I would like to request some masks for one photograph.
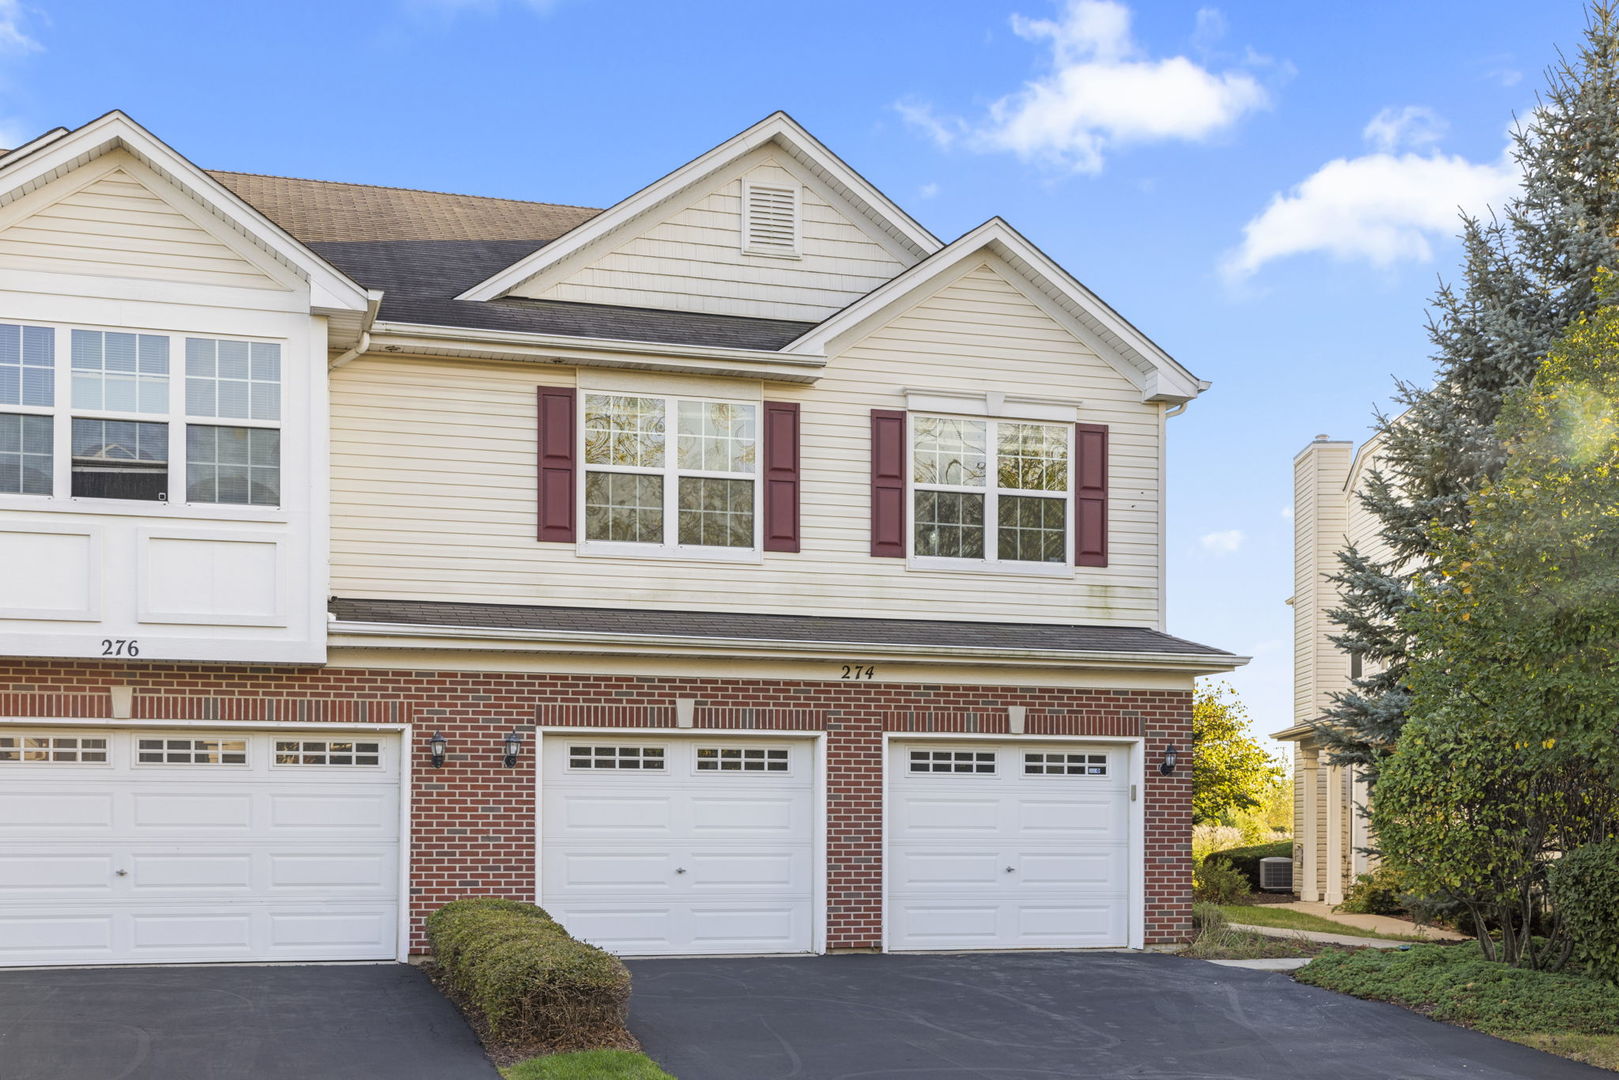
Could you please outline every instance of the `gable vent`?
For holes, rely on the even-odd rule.
[[[792,188],[745,184],[744,189],[743,226],[743,250],[748,253],[787,256],[798,256],[798,201],[796,191]]]

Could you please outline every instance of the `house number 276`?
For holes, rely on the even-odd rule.
[[[856,663],[842,665],[840,678],[846,680],[868,680],[874,678],[874,666]]]

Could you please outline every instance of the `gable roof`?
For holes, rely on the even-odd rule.
[[[886,321],[897,308],[906,307],[936,290],[964,266],[991,254],[1004,263],[1032,287],[1031,297],[1098,355],[1109,362],[1141,389],[1144,399],[1179,403],[1190,400],[1209,387],[1179,364],[1169,354],[1002,219],[995,216],[824,321],[781,351],[824,356],[839,342],[861,334]]]
[[[787,115],[779,111],[611,207],[535,253],[507,267],[457,296],[459,300],[484,301],[493,299],[567,257],[636,222],[725,167],[764,145],[775,143],[845,199],[867,219],[918,260],[939,249],[941,242]]]
[[[5,205],[114,150],[123,149],[195,202],[198,211],[211,215],[251,245],[308,282],[313,309],[333,316],[333,330],[339,337],[356,330],[370,299],[363,287],[309,249],[302,241],[120,111],[114,110],[71,131],[57,128],[0,157],[0,205]]]

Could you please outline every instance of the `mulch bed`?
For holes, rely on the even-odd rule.
[[[486,1024],[479,1010],[459,995],[445,980],[438,965],[430,961],[419,965],[439,991],[456,1006],[476,1035],[486,1054],[498,1069],[541,1055],[593,1049],[640,1051],[642,1046],[624,1027],[591,1040],[589,1045],[566,1045],[539,1043],[515,1045],[496,1042],[489,1037]]]

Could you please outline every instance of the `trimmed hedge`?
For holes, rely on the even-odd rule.
[[[454,901],[428,915],[425,927],[443,978],[450,991],[480,1016],[489,1039],[508,1046],[544,1045],[557,1049],[594,1046],[621,1034],[627,1011],[631,977],[622,963],[610,953],[574,939],[539,906],[491,897]]]
[[[1216,859],[1225,859],[1236,870],[1245,876],[1253,889],[1259,889],[1259,860],[1269,857],[1292,857],[1293,840],[1289,839],[1265,844],[1242,847],[1209,853],[1203,860],[1205,865]]]
[[[1574,955],[1596,976],[1619,986],[1619,840],[1610,839],[1577,848],[1560,858],[1550,869],[1551,898],[1573,944]]]

